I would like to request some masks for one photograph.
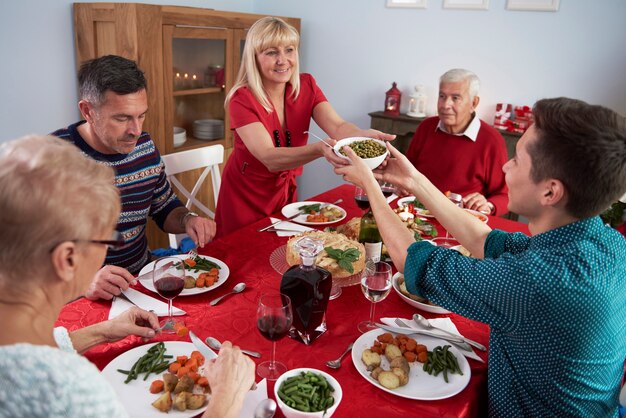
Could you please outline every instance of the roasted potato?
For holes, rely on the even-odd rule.
[[[186,398],[186,405],[187,409],[193,410],[201,408],[204,404],[206,399],[205,395],[199,394],[197,394],[187,393]]]
[[[401,356],[394,358],[390,363],[390,368],[400,368],[404,370],[407,374],[410,372],[410,366],[408,362],[403,356]]]
[[[403,357],[402,354],[401,349],[397,346],[393,344],[388,344],[385,348],[385,356],[390,362],[394,359],[398,357]]]
[[[186,398],[189,393],[190,392],[181,392],[177,394],[176,394],[173,401],[173,408],[176,410],[180,411],[184,411],[187,409],[186,404]]]
[[[397,389],[400,385],[400,377],[391,371],[384,370],[378,374],[378,382],[384,387],[388,389]]]
[[[196,280],[194,277],[190,276],[185,276],[184,279],[184,287],[185,289],[194,288],[196,287]]]
[[[164,386],[164,390],[166,391],[173,392],[178,382],[178,377],[174,374],[169,373],[165,373],[163,376]]]
[[[370,375],[373,379],[378,380],[378,377],[381,372],[385,370],[380,367],[377,367],[371,371]]]
[[[366,366],[366,370],[370,371],[380,366],[381,362],[381,358],[379,354],[369,349],[363,351],[361,359]]]
[[[172,403],[171,394],[169,391],[166,391],[155,401],[151,405],[162,412],[169,412],[172,407]]]
[[[179,380],[174,390],[174,394],[178,394],[182,392],[192,392],[194,385],[194,381],[187,375],[183,375]]]

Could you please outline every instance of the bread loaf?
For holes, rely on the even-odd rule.
[[[316,265],[327,270],[331,273],[333,278],[344,278],[354,274],[358,274],[363,270],[365,263],[365,250],[363,245],[357,241],[349,239],[345,235],[335,232],[307,231],[300,235],[294,236],[288,241],[286,251],[286,261],[291,266],[296,265],[301,263],[300,256],[294,245],[298,240],[305,236],[324,242],[324,247],[331,247],[335,249],[346,250],[349,248],[354,248],[358,250],[360,254],[359,258],[352,263],[353,269],[352,273],[340,267],[335,259],[329,256],[326,251],[322,251],[317,255]]]

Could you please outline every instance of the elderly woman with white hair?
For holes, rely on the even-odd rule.
[[[58,138],[38,136],[30,136],[0,145],[0,278],[0,314],[2,329],[0,336],[0,416],[57,417],[122,417],[127,416],[114,391],[95,366],[79,354],[100,343],[113,342],[134,334],[149,340],[159,328],[157,316],[134,307],[114,319],[83,328],[70,333],[65,328],[54,328],[54,323],[65,303],[83,295],[104,259],[107,247],[119,243],[113,232],[121,207],[112,169],[84,157],[76,147]],[[254,380],[254,364],[228,343],[224,354],[205,373],[210,383],[227,376],[226,384],[214,385],[222,390],[226,404],[220,401],[210,406],[206,416],[235,416],[246,392]]]
[[[296,29],[280,18],[266,17],[254,23],[248,32],[238,76],[225,101],[229,110],[231,127],[234,131],[234,150],[225,167],[216,210],[217,236],[222,236],[280,210],[284,205],[297,201],[296,177],[302,173],[303,165],[320,157],[325,157],[333,164],[346,164],[345,160],[339,158],[322,142],[307,144],[309,126],[312,118],[326,134],[335,139],[356,136],[366,136],[390,141],[394,136],[371,130],[362,130],[353,124],[345,121],[336,113],[311,75],[299,72],[299,35]],[[333,139],[326,141],[334,144]]]

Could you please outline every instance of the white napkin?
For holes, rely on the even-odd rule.
[[[267,385],[266,378],[257,383],[257,388],[248,392],[245,397],[242,409],[238,417],[241,418],[249,418],[254,416],[254,411],[259,403],[264,400],[268,398],[267,389]]]
[[[453,333],[462,337],[455,325],[449,318],[435,318],[427,320],[435,327],[440,328]],[[472,347],[472,351],[468,351],[459,349],[458,351],[462,353],[465,357],[474,359],[481,362],[485,362],[473,351]],[[412,319],[400,318],[403,322],[411,328],[421,330],[425,330],[416,324],[415,325]],[[381,318],[381,322],[387,325],[398,327],[395,321],[396,318]],[[434,329],[429,329],[428,332],[435,334],[440,334],[444,338],[446,337],[445,333],[440,333]]]
[[[306,226],[286,221],[283,221],[271,227],[276,230],[277,235],[283,237],[296,235],[302,232],[307,231],[314,230],[314,229]],[[274,218],[270,218],[270,224],[278,221],[281,219]]]
[[[125,296],[133,302],[132,303],[125,299],[120,297],[117,297],[113,300],[109,314],[109,320],[117,316],[133,306],[133,303],[142,309],[154,311],[157,316],[168,316],[168,304],[147,295],[132,288],[130,288],[123,292]],[[172,314],[175,316],[185,315],[186,312],[173,306],[172,309]]]

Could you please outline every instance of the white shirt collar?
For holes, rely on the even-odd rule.
[[[477,137],[480,127],[480,120],[475,113],[470,123],[464,132],[455,134],[447,131],[440,119],[436,128],[444,132],[457,136],[465,136],[474,142],[476,141]]]

